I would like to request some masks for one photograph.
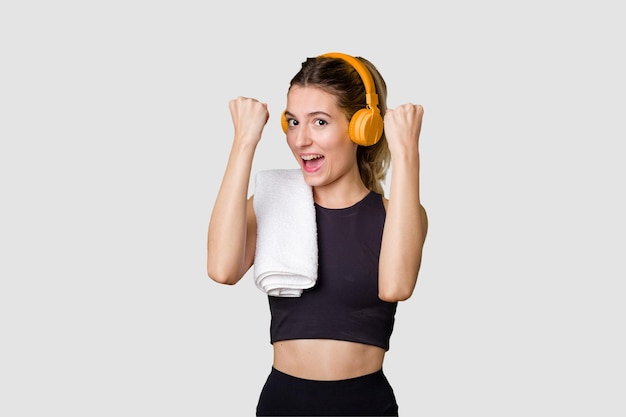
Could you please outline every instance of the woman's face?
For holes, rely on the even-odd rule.
[[[356,155],[357,145],[350,140],[348,131],[349,122],[343,110],[337,106],[335,96],[315,87],[292,86],[288,94],[285,115],[288,121],[287,140],[289,147],[300,165],[307,183],[312,186],[321,186],[328,185],[348,176],[360,178],[356,161]]]

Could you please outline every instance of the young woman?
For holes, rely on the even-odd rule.
[[[386,84],[374,65],[364,58],[336,53],[306,59],[290,83],[286,107],[281,120],[288,144],[301,169],[304,180],[312,189],[318,236],[318,275],[316,284],[298,297],[279,297],[268,295],[272,319],[270,331],[274,354],[273,367],[261,392],[256,416],[299,415],[357,415],[398,416],[398,406],[391,386],[383,373],[383,363],[393,328],[397,303],[410,298],[416,285],[427,228],[427,215],[420,201],[420,178],[419,141],[423,112],[421,105],[405,104],[389,110],[386,106]],[[212,212],[208,233],[207,272],[212,279],[222,284],[236,284],[253,265],[257,240],[257,220],[252,197],[247,197],[254,152],[269,116],[267,105],[253,98],[239,97],[229,103],[234,129],[234,138],[223,180]],[[391,160],[393,164],[389,198],[385,198],[382,185]]]

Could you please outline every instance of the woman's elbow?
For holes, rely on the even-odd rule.
[[[216,282],[220,284],[229,285],[234,285],[239,281],[241,277],[229,270],[222,268],[217,267],[211,263],[207,263],[207,274],[209,278]]]
[[[378,296],[382,301],[391,302],[405,301],[411,297],[416,286],[419,272],[419,264],[403,268],[395,268],[389,269],[383,268],[379,271],[378,288]]]
[[[387,287],[380,287],[379,290],[378,296],[382,301],[389,302],[395,302],[404,301],[410,298],[413,294],[414,286],[407,285],[405,286],[394,286],[393,288]]]

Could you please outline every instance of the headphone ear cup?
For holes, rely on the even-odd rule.
[[[284,110],[283,113],[281,115],[281,126],[284,133],[286,134],[288,130],[288,123]]]
[[[376,144],[381,138],[383,131],[383,119],[379,112],[372,109],[361,109],[354,114],[349,125],[349,134],[352,141],[362,146],[370,146]]]

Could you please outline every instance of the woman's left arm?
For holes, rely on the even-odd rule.
[[[393,109],[388,109],[384,118],[385,132],[391,154],[392,168],[392,175],[379,263],[379,299],[391,302],[406,300],[411,296],[415,288],[421,263],[423,247],[427,232],[428,224],[426,212],[420,202],[420,173],[419,142],[423,113],[422,105],[406,104]]]

